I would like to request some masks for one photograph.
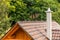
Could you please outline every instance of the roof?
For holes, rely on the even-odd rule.
[[[60,30],[53,30],[53,40],[60,40]]]
[[[19,21],[18,23],[22,29],[23,28],[34,40],[44,40],[48,37],[46,35],[47,33],[47,29],[46,31],[47,27],[47,22],[45,21]],[[53,40],[60,40],[60,26],[57,22],[53,21],[52,24],[52,30],[53,36]]]

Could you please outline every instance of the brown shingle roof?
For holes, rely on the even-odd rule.
[[[60,40],[60,30],[53,30],[53,40]]]
[[[46,33],[47,35],[47,29],[46,31],[47,27],[47,23],[44,21],[25,21],[21,22],[18,22],[18,23],[30,36],[35,40],[45,40],[47,36]],[[60,39],[60,29],[59,24],[54,21],[52,22],[53,32],[53,40],[60,40],[59,37]],[[57,35],[57,36],[56,37],[56,35]]]

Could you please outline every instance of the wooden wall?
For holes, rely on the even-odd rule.
[[[32,40],[32,38],[23,30],[18,26],[20,25],[17,25],[10,33],[9,31],[5,37],[4,36],[2,40]],[[15,30],[15,32],[13,31]],[[15,28],[16,28],[17,29],[15,29]]]

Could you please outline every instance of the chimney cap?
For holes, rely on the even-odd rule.
[[[52,12],[50,8],[47,8],[49,9],[45,12],[48,13],[54,12],[53,11]]]

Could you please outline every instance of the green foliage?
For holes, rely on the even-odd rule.
[[[5,0],[7,1],[1,0],[0,3],[0,37],[4,35],[1,35],[7,33],[5,32],[10,26],[9,20],[10,20],[8,17],[8,2],[10,1]]]
[[[59,19],[57,19],[57,17],[56,16],[58,16],[58,15],[56,15],[58,13],[59,14],[60,12],[58,12],[60,7],[60,5],[59,5],[60,3],[58,2],[58,0],[12,0],[10,4],[11,5],[11,8],[10,8],[11,10],[10,10],[10,14],[9,15],[11,17],[11,21],[23,21],[23,20],[26,20],[27,21],[27,20],[46,20],[46,14],[45,12],[49,6],[53,12],[53,20],[56,20],[57,22],[60,22],[60,21],[57,21],[57,20],[59,20],[60,18]],[[11,9],[12,8],[12,9]],[[54,16],[55,15],[55,16]],[[36,17],[37,16],[37,17]]]

